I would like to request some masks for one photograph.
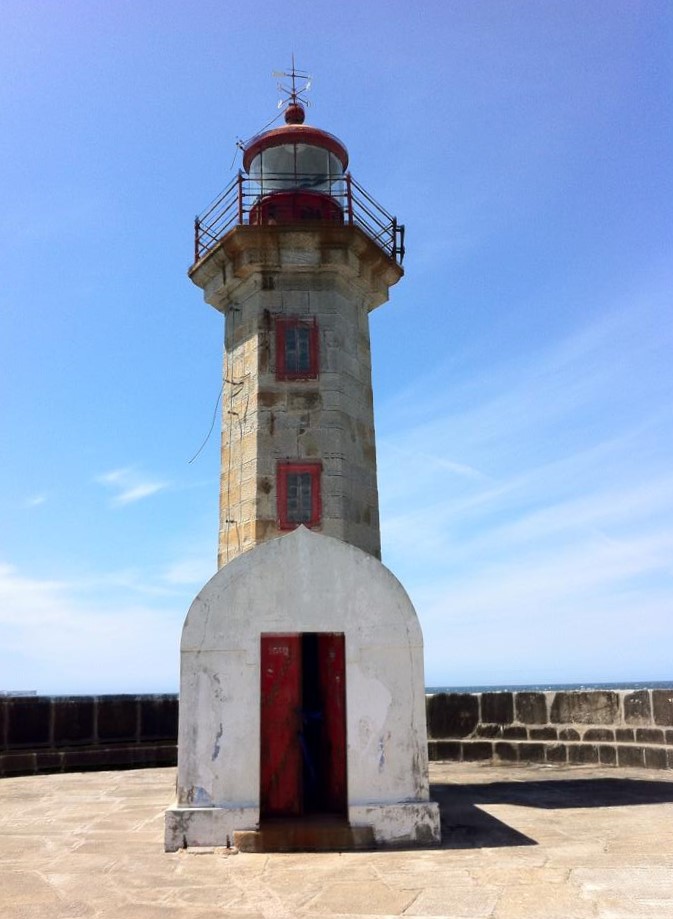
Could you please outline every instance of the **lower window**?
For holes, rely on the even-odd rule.
[[[278,522],[281,529],[293,529],[302,524],[309,527],[317,526],[321,520],[321,502],[320,481],[322,466],[321,462],[279,462],[277,469]]]

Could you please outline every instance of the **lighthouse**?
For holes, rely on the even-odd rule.
[[[336,537],[380,558],[380,541],[368,313],[388,299],[388,289],[402,277],[403,228],[350,176],[346,146],[330,133],[306,124],[294,69],[284,125],[257,135],[243,147],[243,169],[222,196],[195,222],[195,261],[189,276],[204,292],[205,300],[226,316],[220,497],[219,565],[223,565],[250,548],[303,524],[316,532]]]
[[[305,123],[304,76],[292,66],[288,76],[283,125],[262,132],[243,145],[243,169],[195,223],[194,262],[188,275],[225,319],[218,571],[191,605],[182,634],[177,799],[166,815],[166,847],[233,844],[252,850],[362,847],[391,844],[431,844],[439,841],[439,808],[429,800],[421,629],[414,609],[402,586],[381,563],[368,312],[387,302],[390,288],[403,276],[404,228],[350,175],[348,151],[338,137]]]

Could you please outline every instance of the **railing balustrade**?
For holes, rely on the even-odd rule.
[[[320,208],[320,214],[311,218],[320,222],[337,222],[357,226],[400,265],[404,257],[404,227],[377,202],[349,173],[338,177],[325,174],[272,174],[256,175],[253,179],[240,172],[229,185],[195,221],[195,237],[194,258],[196,262],[205,256],[229,230],[238,225],[283,224],[283,218],[269,220],[267,210],[274,205],[273,196],[312,194],[319,200],[332,203],[331,208]]]

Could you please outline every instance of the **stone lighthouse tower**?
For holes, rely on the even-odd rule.
[[[335,536],[380,558],[380,542],[370,356],[368,313],[388,299],[388,289],[402,277],[403,229],[349,176],[347,149],[335,136],[305,124],[294,71],[284,125],[254,137],[243,149],[243,171],[208,211],[197,220],[195,262],[189,276],[204,292],[205,300],[226,316],[220,504],[219,565],[225,564],[247,549],[303,524],[317,532]]]
[[[300,73],[292,67],[285,106],[285,125],[259,134],[243,147],[243,170],[195,224],[195,261],[189,273],[209,303],[225,315],[225,343],[218,572],[192,603],[182,634],[177,802],[166,814],[166,847],[236,844],[247,849],[348,848],[378,844],[428,844],[439,840],[439,809],[429,801],[421,628],[407,594],[381,562],[368,314],[388,299],[389,288],[402,277],[403,228],[353,179],[348,169],[348,150],[333,134],[305,124]]]

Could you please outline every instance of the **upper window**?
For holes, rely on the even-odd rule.
[[[293,529],[301,524],[311,527],[319,524],[321,520],[321,505],[320,478],[322,465],[319,461],[302,463],[284,462],[278,464],[277,481],[278,521],[281,529]]]
[[[275,322],[276,336],[276,378],[281,379],[311,379],[318,377],[318,328],[315,319],[309,320],[303,320],[291,318],[276,318]]]

